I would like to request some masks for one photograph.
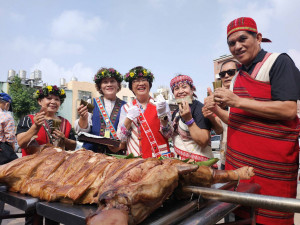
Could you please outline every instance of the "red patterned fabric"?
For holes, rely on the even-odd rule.
[[[66,138],[69,138],[69,135],[72,127],[68,120],[62,117],[58,117],[61,119],[61,123],[60,130],[64,133]],[[36,142],[37,140],[38,144],[42,145],[50,142],[47,135],[45,130],[44,127],[41,127],[37,135]],[[26,151],[26,149],[22,149],[22,157],[28,155]],[[33,125],[34,123],[34,119],[33,121],[34,115],[28,115],[32,122]]]
[[[209,160],[211,158],[206,157],[202,155],[196,154],[189,152],[183,150],[175,146],[174,147],[175,152],[179,155],[181,160],[184,160],[191,159],[197,162],[200,162]],[[218,167],[217,163],[211,166],[215,169],[218,169]]]
[[[239,31],[248,31],[256,33],[258,33],[256,22],[251,18],[249,17],[241,17],[236,19],[232,21],[231,21],[227,27],[227,38],[233,33]],[[268,39],[263,37],[262,42],[272,42]]]
[[[117,139],[118,139],[117,136],[116,129],[115,129],[111,120],[109,116],[106,111],[105,107],[101,99],[102,98],[96,98],[97,105],[99,109],[99,111],[101,114],[104,120],[102,121],[105,123],[105,127],[108,127],[112,136],[112,138]]]
[[[258,183],[261,187],[260,194],[292,198],[296,198],[299,149],[297,140],[299,131],[299,119],[297,118],[291,121],[278,121],[262,118],[238,108],[231,108],[230,111],[228,126],[228,144],[226,156],[226,170],[235,169],[244,166],[252,166],[255,170],[255,176],[249,180],[241,182],[252,183]],[[241,70],[235,82],[233,91],[240,97],[253,99],[261,101],[271,101],[271,84],[255,80],[246,73]],[[293,213],[281,212],[263,209],[258,209],[256,222],[262,224],[293,224]],[[237,214],[242,217],[246,217],[249,211],[238,210]]]
[[[160,129],[160,121],[158,117],[157,116],[157,112],[156,107],[154,104],[148,103],[146,109],[143,114],[149,124],[158,146],[162,145],[166,145],[165,149],[160,149],[161,153],[163,151],[170,152],[169,147],[168,140],[161,134]],[[143,158],[147,158],[152,157],[152,153],[153,153],[151,144],[150,143],[146,133],[145,134],[144,129],[140,128],[140,140],[141,154]],[[134,100],[132,104],[136,104],[136,100]]]

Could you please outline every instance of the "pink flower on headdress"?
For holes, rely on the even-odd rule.
[[[143,76],[143,74],[141,73],[139,73],[139,76]]]

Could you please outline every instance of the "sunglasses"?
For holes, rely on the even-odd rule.
[[[236,69],[228,69],[230,70],[220,72],[219,74],[220,78],[224,78],[226,76],[226,72],[229,76],[231,76],[235,75],[236,71]]]

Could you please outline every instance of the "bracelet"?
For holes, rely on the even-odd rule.
[[[193,118],[192,119],[184,123],[188,126],[190,126],[191,125],[195,122]]]
[[[124,136],[128,137],[131,136],[131,129],[128,130],[125,126],[124,123],[121,127],[121,132]]]

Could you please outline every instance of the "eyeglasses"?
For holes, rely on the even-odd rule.
[[[148,81],[148,79],[146,78],[139,78],[134,80],[133,79],[132,83],[144,83]]]
[[[220,78],[224,78],[226,76],[226,72],[229,76],[231,76],[235,75],[236,71],[236,69],[228,69],[230,70],[220,72],[219,74]]]

